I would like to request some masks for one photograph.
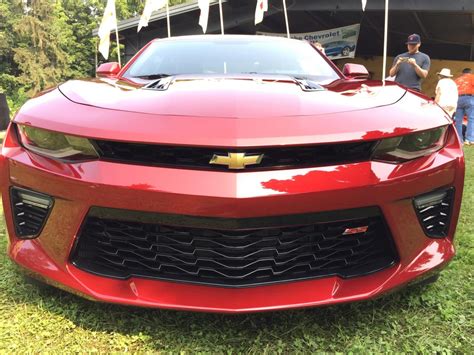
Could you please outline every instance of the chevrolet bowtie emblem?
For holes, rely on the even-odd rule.
[[[228,153],[227,157],[215,154],[214,154],[212,158],[209,162],[211,164],[223,165],[227,165],[229,169],[244,169],[247,165],[251,165],[258,164],[263,160],[263,154],[246,156],[246,153]]]

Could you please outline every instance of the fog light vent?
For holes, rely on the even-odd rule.
[[[446,237],[448,233],[451,216],[454,193],[454,188],[433,192],[419,196],[414,199],[414,205],[420,222],[427,236],[432,237]]]
[[[15,187],[12,187],[10,191],[14,224],[17,236],[22,239],[31,239],[38,236],[42,229],[53,205],[53,201],[52,197],[32,191]]]

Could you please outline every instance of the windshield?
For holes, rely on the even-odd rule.
[[[253,41],[246,40],[238,39],[214,40],[210,39],[166,41],[157,41],[151,44],[136,60],[127,70],[123,77],[138,77],[151,79],[167,75],[190,74],[254,74],[287,75],[300,78],[306,78],[323,83],[328,83],[340,78],[333,69],[309,43],[296,41],[264,40],[260,39]]]

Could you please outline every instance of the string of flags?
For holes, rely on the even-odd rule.
[[[107,2],[102,20],[98,31],[99,41],[99,51],[105,59],[108,59],[110,44],[110,32],[116,30],[117,47],[119,51],[119,43],[116,13],[115,0],[107,0]],[[166,6],[167,14],[168,36],[171,37],[169,9],[169,0],[146,0],[143,12],[140,18],[138,25],[137,32],[139,32],[143,27],[147,27],[150,19],[153,12],[161,9]],[[199,24],[205,34],[207,31],[209,15],[210,0],[198,0],[198,6],[200,10]],[[268,10],[268,0],[257,0],[255,12],[255,26],[263,21],[264,15]],[[290,36],[289,26],[286,6],[286,0],[282,0],[285,14],[285,20],[288,38]],[[221,33],[224,35],[222,7],[222,0],[219,0],[221,23]],[[365,11],[367,0],[361,0],[362,10]],[[119,55],[119,63],[120,61],[120,53]]]

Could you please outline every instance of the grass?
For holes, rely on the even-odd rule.
[[[327,351],[332,352],[437,352],[474,353],[473,275],[474,195],[474,148],[466,147],[467,166],[466,181],[462,212],[456,238],[457,257],[443,272],[438,282],[426,287],[415,286],[373,301],[330,307],[270,313],[234,316],[140,309],[91,302],[52,288],[41,288],[26,282],[5,255],[6,237],[3,215],[0,216],[0,314],[0,353],[35,352],[150,352],[275,353]]]

